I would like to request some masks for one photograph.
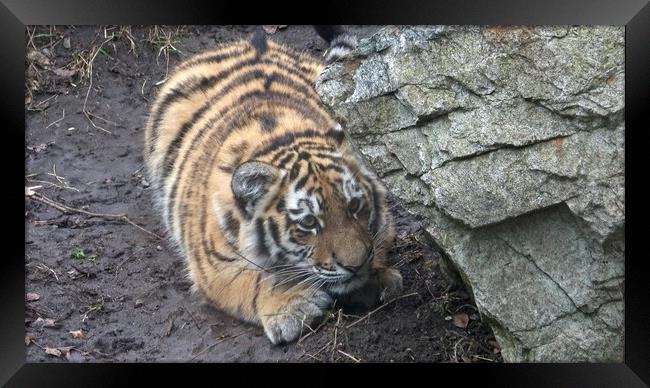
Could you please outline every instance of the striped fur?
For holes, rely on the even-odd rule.
[[[345,56],[357,47],[358,43],[356,36],[347,32],[340,26],[318,26],[314,26],[317,33],[329,44],[329,49],[324,53],[325,63],[330,64]]]
[[[161,214],[179,253],[187,259],[189,273],[196,289],[214,306],[243,320],[262,325],[273,344],[295,340],[305,325],[314,323],[338,296],[352,293],[371,284],[379,290],[398,290],[401,286],[401,277],[397,271],[386,268],[383,261],[393,238],[392,220],[386,206],[384,187],[375,174],[364,165],[353,151],[340,125],[336,123],[321,102],[313,86],[324,65],[310,56],[278,44],[257,33],[251,40],[234,42],[195,56],[180,64],[159,92],[148,117],[145,136],[145,160]]]

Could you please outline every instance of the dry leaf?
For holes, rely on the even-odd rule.
[[[57,357],[60,357],[62,353],[59,349],[46,347],[45,350],[46,353]]]
[[[25,299],[27,302],[36,301],[40,299],[40,295],[36,293],[27,293]]]
[[[40,317],[37,320],[32,323],[32,326],[50,327],[54,327],[56,325],[54,320],[49,318],[44,319]]]
[[[27,54],[27,58],[29,62],[35,63],[39,65],[40,67],[44,68],[48,68],[51,64],[51,63],[49,59],[45,54],[41,52],[36,50],[30,49]]]
[[[35,190],[42,188],[40,185],[38,186],[25,187],[25,196],[29,197],[33,196],[36,192]]]
[[[84,358],[82,354],[78,351],[74,349],[71,349],[66,355],[66,359],[71,362],[83,362]]]
[[[28,346],[32,343],[34,339],[33,335],[29,334],[28,333],[25,337],[25,345]]]
[[[74,349],[74,347],[72,346],[67,346],[65,347],[60,347],[56,348],[64,355],[67,356],[70,351]]]
[[[73,76],[77,73],[77,70],[71,70],[63,68],[56,68],[58,69],[53,69],[52,72],[58,76],[64,78],[69,78]]]
[[[70,271],[67,271],[67,274],[74,280],[78,278],[83,276],[79,271],[75,269],[71,269]]]
[[[80,330],[70,331],[69,332],[73,338],[85,338],[85,334],[82,329],[78,329]]]
[[[462,328],[466,328],[468,324],[469,320],[469,318],[467,314],[463,313],[457,313],[453,315],[452,323],[457,327]]]
[[[48,146],[48,144],[43,143],[36,146],[27,146],[26,148],[31,151],[33,151],[37,153],[39,153],[45,150]]]

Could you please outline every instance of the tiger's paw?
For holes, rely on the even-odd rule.
[[[379,285],[380,295],[380,300],[382,304],[393,299],[397,297],[402,293],[403,285],[402,277],[398,270],[393,268],[386,268],[378,271],[377,276]]]
[[[275,314],[269,314],[262,317],[262,323],[265,333],[271,342],[275,345],[287,343],[297,340],[301,334],[310,331],[307,325],[313,329],[313,325],[317,324],[323,317],[325,312],[332,304],[332,299],[326,292],[318,291],[313,296],[307,297],[300,295],[294,297]]]

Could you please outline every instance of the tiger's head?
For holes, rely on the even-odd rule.
[[[386,204],[384,187],[377,177],[360,162],[349,147],[310,146],[298,144],[273,160],[252,160],[241,164],[234,170],[231,187],[237,204],[245,215],[244,237],[241,245],[244,255],[274,274],[274,280],[278,283],[288,284],[301,283],[309,287],[324,289],[333,294],[344,295],[362,286],[368,280],[374,259],[382,262],[393,239],[393,221]],[[277,164],[277,160],[292,161]]]

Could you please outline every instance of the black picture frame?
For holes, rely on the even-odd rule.
[[[24,162],[24,118],[25,26],[52,24],[261,24],[276,19],[295,24],[359,24],[456,24],[545,25],[558,24],[581,25],[624,25],[626,29],[626,135],[626,201],[628,207],[640,207],[642,202],[633,197],[644,189],[635,189],[631,171],[644,168],[644,162],[634,163],[634,148],[643,146],[638,139],[647,127],[643,125],[650,94],[650,7],[647,0],[558,0],[539,2],[511,1],[457,1],[446,4],[435,2],[381,1],[340,5],[324,3],[286,5],[276,2],[235,4],[231,3],[184,1],[51,1],[1,0],[0,19],[2,92],[0,96],[4,134],[11,137],[2,152],[7,201],[4,207],[4,236],[12,249],[3,254],[0,275],[0,383],[12,387],[93,386],[113,386],[130,385],[153,378],[167,382],[186,382],[187,376],[202,375],[214,384],[225,383],[225,373],[246,383],[256,378],[265,383],[333,384],[342,372],[347,383],[367,383],[373,379],[388,384],[403,384],[417,377],[430,384],[442,385],[442,375],[453,380],[453,385],[480,384],[489,386],[618,387],[633,387],[650,385],[650,314],[647,305],[650,294],[645,286],[649,274],[643,265],[644,255],[633,255],[631,235],[639,237],[640,229],[626,228],[627,251],[625,293],[625,362],[620,364],[524,364],[474,365],[427,364],[409,365],[253,365],[261,371],[249,373],[250,365],[146,364],[25,364],[24,325],[24,245],[19,244],[24,235],[16,226],[24,216],[24,208],[12,204],[25,199],[19,182],[25,178],[19,165]],[[303,17],[287,16],[288,10],[299,9]],[[640,213],[628,212],[628,221],[640,217]]]

